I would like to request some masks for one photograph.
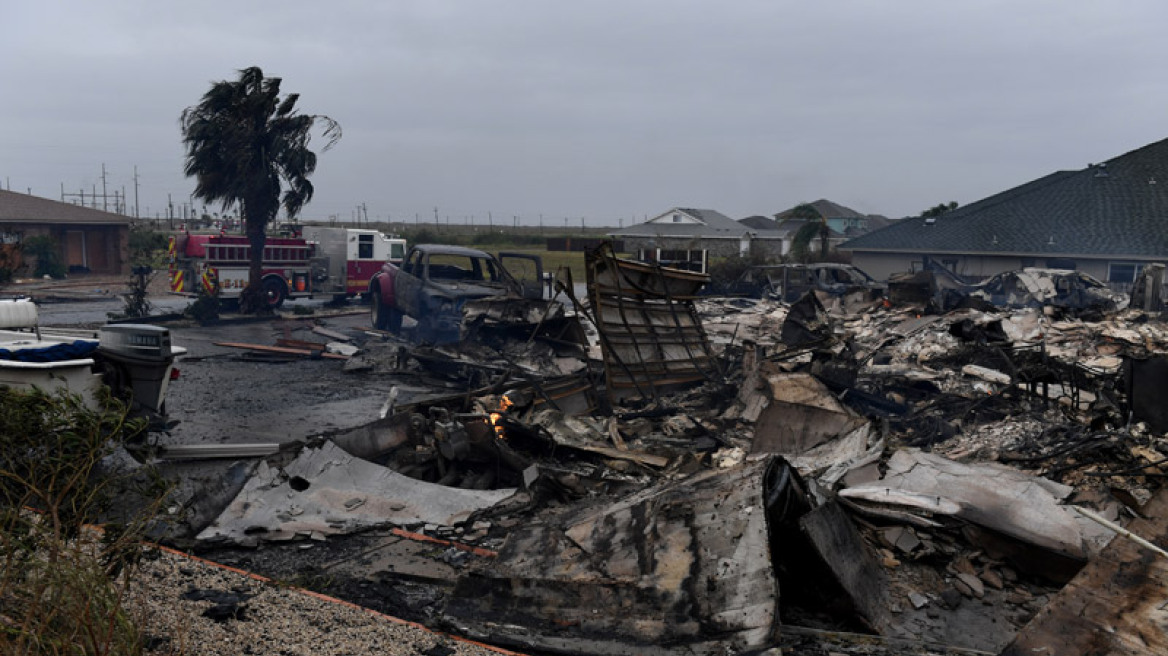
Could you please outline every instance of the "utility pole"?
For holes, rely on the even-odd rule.
[[[74,197],[79,198],[81,207],[89,207],[92,209],[98,209],[97,200],[98,196],[95,183],[92,187],[92,191],[88,205],[85,200],[86,195],[83,188],[76,194],[66,194],[64,190],[64,186],[61,182],[61,202],[68,202],[69,198]],[[101,175],[102,183],[102,203],[101,210],[109,212],[108,201],[110,197],[108,193],[107,172],[103,162]],[[117,202],[117,197],[115,193],[115,205]]]
[[[492,212],[489,211],[488,214],[489,229],[493,232],[493,219]]]
[[[103,211],[108,211],[107,200],[106,172],[105,165],[106,164],[102,163],[102,171],[101,175],[103,190],[102,199],[103,197]]]
[[[139,179],[136,164],[134,170],[134,174],[133,178],[135,191],[135,201],[134,214],[135,218],[139,218]]]
[[[436,205],[434,208],[434,216],[435,230],[437,230],[439,225],[439,217],[438,208]]]

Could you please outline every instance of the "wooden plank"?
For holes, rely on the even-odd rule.
[[[296,349],[303,349],[313,351],[324,351],[326,347],[325,343],[316,342],[287,338],[281,338],[276,341],[277,346]]]
[[[278,353],[294,355],[311,356],[316,355],[316,352],[308,350],[256,344],[228,342],[215,342],[214,345],[232,348],[246,349],[264,352]],[[318,353],[321,358],[348,360],[349,356],[330,353]]]
[[[347,342],[352,340],[347,335],[318,326],[313,326],[312,332],[329,338],[334,340]]]
[[[1168,560],[1124,537],[1116,537],[1101,553],[1090,561],[1016,636],[1003,652],[1003,656],[1037,656],[1060,654],[1092,654],[1156,656],[1168,653]],[[1127,529],[1162,548],[1168,546],[1168,488],[1160,490],[1143,509],[1146,518],[1132,522]]]
[[[572,444],[561,444],[561,446],[597,454],[617,459],[626,460],[661,468],[665,467],[669,462],[669,458],[645,453],[618,449],[596,445]]]

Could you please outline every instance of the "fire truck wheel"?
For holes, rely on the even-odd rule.
[[[287,296],[287,292],[286,285],[281,281],[271,278],[264,281],[262,288],[263,295],[267,306],[274,309],[282,306]]]

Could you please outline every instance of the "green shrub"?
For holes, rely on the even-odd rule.
[[[445,240],[432,230],[428,228],[422,228],[420,229],[411,229],[402,231],[402,235],[407,241],[409,245],[433,243],[453,243],[448,241],[449,237]]]
[[[218,297],[208,294],[200,293],[194,301],[183,310],[184,315],[200,323],[205,323],[215,320],[219,318],[222,304]]]
[[[164,268],[166,261],[166,254],[168,243],[168,237],[165,233],[142,228],[133,228],[129,234],[129,243],[130,261],[133,266],[141,266],[146,265],[158,269]]]
[[[772,263],[763,255],[753,253],[745,256],[737,255],[714,259],[710,263],[708,271],[712,287],[724,286],[735,282],[748,268]]]
[[[48,235],[37,235],[25,239],[22,244],[22,251],[26,257],[35,257],[37,264],[33,274],[37,278],[47,275],[53,278],[64,278],[67,272],[66,267],[62,260],[59,244],[56,239]]]
[[[145,430],[144,420],[128,419],[126,407],[106,391],[94,409],[86,405],[80,397],[63,392],[26,391],[0,387],[0,654],[139,654],[142,650],[143,635],[123,606],[129,580],[145,550],[141,543],[164,498],[159,487],[147,491],[140,503],[126,501],[128,475],[100,474],[100,463],[120,445]],[[111,521],[116,498],[119,510],[128,506],[138,508]],[[104,532],[92,525],[106,521]]]

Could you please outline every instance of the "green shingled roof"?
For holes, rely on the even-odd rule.
[[[1009,253],[1059,255],[1123,255],[1135,257],[1168,257],[1168,140],[1163,140],[1082,170],[1057,172],[944,214],[932,221],[920,218],[908,218],[840,245],[843,250],[881,252],[976,253]]]

